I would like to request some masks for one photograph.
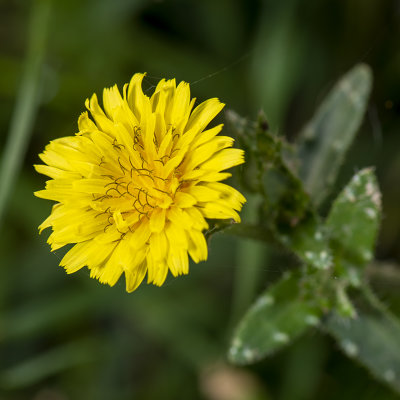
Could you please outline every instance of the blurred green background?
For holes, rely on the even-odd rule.
[[[375,165],[383,194],[383,219],[376,254],[382,262],[380,271],[371,273],[372,286],[393,312],[400,315],[399,268],[395,265],[400,259],[400,2],[396,0],[366,2],[362,0],[334,1],[179,0],[164,1],[116,0],[68,0],[48,1],[2,0],[0,4],[0,155],[4,148],[24,70],[29,42],[45,20],[32,28],[30,24],[32,14],[45,4],[50,3],[44,59],[39,81],[39,102],[21,171],[14,183],[1,229],[0,252],[0,399],[64,400],[69,399],[205,399],[213,400],[290,399],[393,399],[397,396],[344,356],[332,340],[314,331],[274,356],[248,368],[233,368],[224,359],[233,326],[253,297],[281,272],[286,257],[251,242],[220,234],[211,237],[209,261],[198,265],[192,264],[190,275],[176,279],[169,278],[161,289],[143,284],[135,293],[126,294],[123,279],[113,288],[99,284],[84,270],[68,277],[58,265],[64,250],[50,253],[46,240],[48,233],[38,236],[37,227],[50,211],[51,203],[33,197],[32,192],[43,187],[45,178],[35,173],[32,166],[49,140],[76,133],[77,119],[88,96],[116,83],[121,87],[136,72],[148,71],[143,87],[150,92],[161,77],[190,81],[192,93],[199,101],[215,96],[245,117],[253,120],[260,109],[264,110],[274,130],[292,139],[296,135],[336,79],[358,62],[365,62],[372,66],[375,80],[372,97],[364,123],[340,176],[339,185],[347,181],[354,172],[364,166]],[[254,292],[238,300],[235,278],[247,268],[258,268]]]

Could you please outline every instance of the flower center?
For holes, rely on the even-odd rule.
[[[107,162],[103,157],[98,165],[103,168],[104,174],[100,175],[106,181],[103,193],[93,196],[92,208],[99,211],[98,216],[104,218],[105,224],[105,231],[111,226],[115,224],[119,233],[124,234],[143,218],[150,219],[152,214],[157,208],[168,209],[174,202],[175,195],[185,183],[179,179],[181,175],[178,168],[166,165],[172,159],[170,154],[162,159],[147,160],[145,152],[139,147],[140,143],[135,143],[136,147],[133,152],[126,152],[123,145],[113,142],[113,148],[116,152],[112,155],[117,158],[117,162]]]

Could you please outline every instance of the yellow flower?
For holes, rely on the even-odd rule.
[[[189,84],[182,82],[176,87],[175,80],[161,80],[150,98],[140,88],[145,74],[135,74],[129,84],[124,85],[122,97],[116,85],[103,91],[103,112],[95,94],[85,102],[93,121],[85,111],[78,120],[79,131],[76,135],[51,141],[39,157],[46,165],[34,165],[37,171],[50,177],[45,190],[34,192],[37,197],[57,201],[49,217],[39,226],[40,231],[51,226],[53,230],[48,240],[53,251],[69,244],[75,244],[66,254],[60,264],[70,274],[85,266],[90,269],[90,276],[113,286],[124,272],[127,292],[135,290],[147,274],[147,282],[162,286],[169,269],[174,277],[188,272],[188,253],[196,263],[207,259],[207,244],[202,232],[209,227],[204,218],[241,220],[238,214],[245,199],[238,191],[220,181],[232,175],[221,171],[244,162],[243,150],[230,148],[234,140],[226,136],[217,136],[223,125],[204,130],[224,106],[216,97],[203,102],[192,110],[196,99],[190,99]]]

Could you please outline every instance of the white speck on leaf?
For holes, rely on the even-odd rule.
[[[371,197],[372,201],[376,206],[380,208],[381,206],[381,195],[379,191],[375,191]]]
[[[372,257],[372,252],[368,250],[364,250],[366,251],[363,251],[362,256],[365,261],[369,261]]]
[[[323,250],[325,251],[321,251],[320,256],[322,260],[323,258],[323,260],[328,258],[328,254],[327,251]]]
[[[354,176],[353,181],[356,185],[359,185],[361,183],[361,179],[359,174],[358,174]]]
[[[386,381],[391,382],[395,380],[396,376],[395,372],[391,369],[389,369],[384,372],[383,376]]]
[[[330,265],[330,259],[329,255],[327,251],[324,250],[319,253],[318,267],[322,269],[328,269]]]
[[[347,339],[346,339],[342,341],[342,346],[346,354],[350,356],[355,356],[358,354],[359,350],[357,345],[353,342]]]
[[[346,188],[344,194],[347,199],[351,202],[355,202],[356,201],[356,197],[352,190],[348,188]]]
[[[306,324],[312,326],[317,326],[319,322],[319,318],[314,315],[310,314],[306,316],[305,319]]]
[[[232,348],[235,348],[237,352],[237,350],[238,348],[242,347],[242,340],[236,337],[235,339],[234,337],[232,344]]]
[[[255,355],[255,354],[254,350],[247,348],[245,348],[242,353],[244,358],[249,361],[253,359]]]
[[[305,257],[308,259],[313,259],[315,255],[313,255],[315,254],[309,251],[308,251],[306,252],[305,253]]]
[[[265,306],[269,306],[273,304],[274,304],[275,300],[274,297],[273,297],[269,295],[264,295],[258,299],[255,305],[256,308],[260,308]]]
[[[366,215],[371,219],[374,219],[376,216],[376,211],[372,208],[367,208],[364,210]]]
[[[375,192],[375,188],[372,182],[370,181],[369,181],[366,186],[366,192],[367,196],[371,197],[374,193]]]
[[[273,340],[276,342],[283,343],[287,343],[289,341],[289,337],[286,333],[282,332],[275,332],[273,335]]]
[[[322,234],[320,231],[317,231],[314,236],[315,240],[319,241],[323,239],[323,235]]]
[[[354,287],[360,287],[361,282],[359,272],[358,270],[354,268],[350,268],[348,271],[348,279],[350,284]]]
[[[229,354],[234,357],[237,354],[238,350],[237,348],[232,346],[229,350]]]

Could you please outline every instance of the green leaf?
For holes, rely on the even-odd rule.
[[[318,270],[328,270],[332,265],[332,257],[331,253],[323,225],[311,206],[308,195],[304,191],[302,182],[295,176],[281,159],[276,165],[266,170],[263,176],[263,183],[266,199],[263,209],[263,221],[276,236],[281,244],[298,256],[303,262]]]
[[[245,315],[236,329],[228,355],[231,362],[238,364],[248,364],[259,360],[282,348],[304,332],[310,327],[318,324],[321,313],[319,309],[307,295],[300,284],[300,273],[288,273],[283,279],[263,293]]]
[[[326,222],[326,228],[330,237],[331,246],[335,255],[335,261],[338,274],[348,276],[351,284],[357,276],[357,269],[364,266],[372,259],[375,241],[380,221],[381,207],[381,196],[373,170],[368,167],[358,172],[346,186],[334,202]]]
[[[379,301],[372,294],[368,294],[368,299],[364,297],[364,304],[358,307],[358,316],[353,319],[344,319],[333,313],[328,317],[323,326],[338,342],[343,351],[351,358],[357,361],[369,369],[369,370],[375,377],[388,385],[393,389],[400,393],[400,322],[387,312]]]
[[[294,175],[279,156],[275,159],[273,164],[266,166],[262,174],[262,186],[264,193],[265,201],[263,206],[264,220],[268,223],[273,223],[279,228],[285,226],[293,226],[304,217],[309,207],[309,196],[304,191],[302,182]]]
[[[259,236],[270,242],[278,242],[297,255],[304,263],[317,270],[329,270],[333,260],[323,226],[310,201],[309,195],[305,192],[303,182],[294,174],[284,153],[291,149],[283,138],[270,132],[267,121],[263,113],[260,113],[256,124],[251,125],[245,120],[231,111],[226,115],[231,127],[247,149],[246,157],[250,156],[253,161],[251,177],[246,175],[249,165],[244,168],[243,181],[248,183],[253,181],[252,187],[260,189],[264,195],[260,210],[260,228],[249,234],[254,237]],[[229,232],[245,235],[243,223],[238,227],[229,227]]]
[[[316,269],[329,269],[332,264],[332,258],[322,223],[316,214],[310,201],[309,195],[305,192],[303,183],[293,172],[284,156],[284,151],[287,147],[283,139],[270,133],[267,129],[261,129],[266,123],[264,116],[260,114],[257,129],[257,141],[260,154],[260,164],[262,169],[261,182],[265,200],[262,209],[262,220],[264,225],[275,234],[280,243],[292,251],[305,263]]]
[[[298,256],[304,263],[317,270],[328,270],[332,267],[333,261],[331,252],[326,239],[326,233],[317,216],[311,212],[304,219],[292,227],[286,227],[285,230],[281,229],[279,236],[282,244],[286,246]]]
[[[334,183],[340,166],[348,149],[352,143],[356,133],[363,119],[372,83],[372,74],[370,68],[364,64],[359,64],[347,73],[330,92],[309,123],[305,126],[300,135],[298,155],[302,162],[299,173],[314,203],[318,205],[323,201]]]

